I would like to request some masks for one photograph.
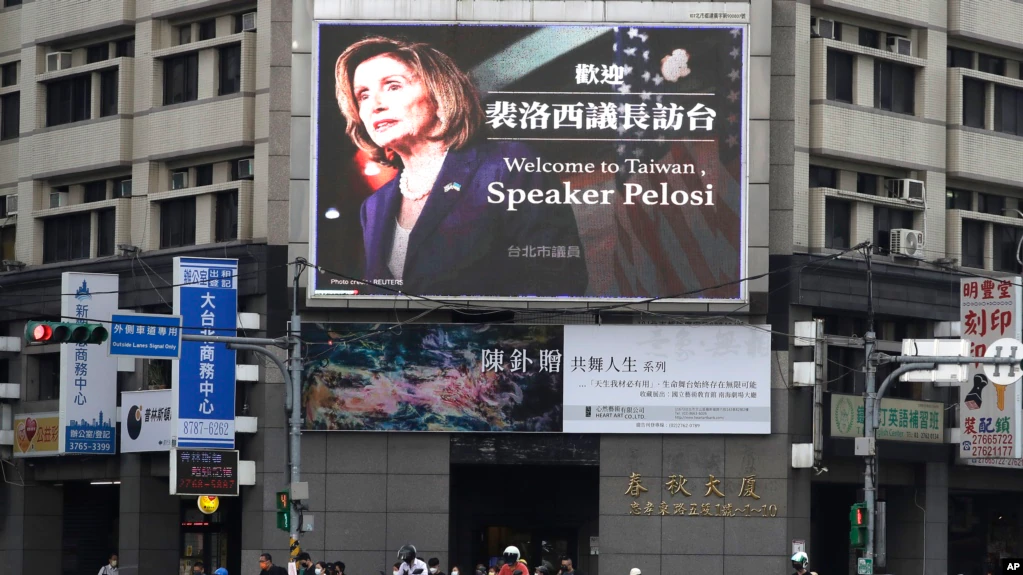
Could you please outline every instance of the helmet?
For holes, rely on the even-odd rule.
[[[408,544],[401,547],[398,552],[398,558],[400,562],[409,564],[411,567],[417,556],[417,552],[415,546]]]
[[[214,573],[214,575],[228,575],[228,570],[222,567],[217,569]]]
[[[804,552],[800,551],[792,555],[791,560],[793,567],[797,569],[806,569],[808,566],[808,555]]]
[[[520,558],[520,553],[518,548],[513,546],[509,546],[504,550],[503,557],[504,562],[509,565],[513,566],[517,564]]]

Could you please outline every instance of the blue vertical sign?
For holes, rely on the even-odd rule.
[[[177,447],[233,449],[235,430],[235,403],[236,353],[222,343],[182,341],[179,361],[174,362],[172,408],[174,419],[173,432]],[[237,259],[225,259],[176,257],[174,261],[174,315],[181,315],[184,335],[236,336],[237,318]]]

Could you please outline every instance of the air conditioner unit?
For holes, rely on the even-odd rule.
[[[253,159],[244,159],[238,160],[237,169],[239,179],[251,179],[254,177],[253,170]]]
[[[17,194],[11,194],[4,196],[0,196],[0,217],[9,217],[17,214]]]
[[[171,177],[171,190],[177,190],[187,188],[189,187],[188,178],[188,170],[183,170],[181,171],[172,172]]]
[[[910,39],[905,37],[889,35],[887,39],[887,45],[890,52],[896,53],[901,55],[910,56],[912,55],[912,43]]]
[[[250,12],[242,15],[242,32],[255,31],[256,29],[256,12]]]
[[[820,18],[811,18],[811,27],[812,37],[817,37],[830,39],[834,39],[835,35],[835,22],[832,20]]]
[[[119,182],[117,189],[114,190],[114,198],[130,198],[132,195],[132,179],[124,180]]]
[[[49,208],[57,208],[67,206],[69,203],[69,193],[65,191],[54,191],[49,193]]]
[[[72,53],[65,51],[48,53],[46,57],[46,68],[47,72],[51,72],[65,70],[71,67],[72,63]]]
[[[910,179],[887,179],[886,184],[888,197],[902,199],[914,202],[923,202],[925,189],[922,181]]]
[[[909,257],[923,257],[924,237],[922,232],[910,229],[892,229],[890,232],[890,252],[894,255]]]

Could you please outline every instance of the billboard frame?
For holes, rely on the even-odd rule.
[[[703,20],[691,17],[675,22],[658,20],[645,22],[569,21],[449,20],[368,19],[364,20],[324,18],[313,18],[312,30],[310,86],[310,129],[309,204],[308,221],[309,229],[307,283],[306,303],[312,307],[335,307],[340,302],[364,302],[356,306],[369,308],[391,306],[401,301],[411,302],[418,301],[465,304],[491,302],[511,303],[515,307],[527,307],[530,302],[556,302],[565,307],[580,308],[644,304],[655,305],[650,300],[666,304],[748,304],[750,300],[749,280],[749,211],[750,181],[749,154],[750,98],[751,23],[747,12],[747,18],[731,21],[727,19]],[[742,74],[743,120],[741,126],[739,224],[740,231],[738,284],[739,293],[737,298],[671,298],[667,297],[645,298],[618,298],[591,296],[573,297],[495,296],[432,296],[406,295],[400,292],[390,295],[350,295],[339,292],[350,290],[320,290],[317,255],[318,229],[317,223],[318,195],[319,80],[321,31],[323,26],[350,25],[394,25],[424,26],[447,25],[480,26],[533,26],[538,27],[577,26],[689,28],[743,28]]]

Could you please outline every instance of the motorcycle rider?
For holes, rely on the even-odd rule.
[[[795,570],[795,575],[818,575],[814,572],[808,571],[808,563],[809,565],[808,555],[804,552],[800,551],[792,555],[791,560],[792,565]]]
[[[504,550],[503,557],[505,565],[501,567],[499,575],[528,575],[528,567],[523,566],[520,562],[521,556],[518,548],[514,546],[509,546]]]
[[[401,565],[396,575],[426,575],[428,570],[427,564],[417,557],[417,552],[415,547],[410,544],[406,544],[399,549],[398,554],[398,559]]]

